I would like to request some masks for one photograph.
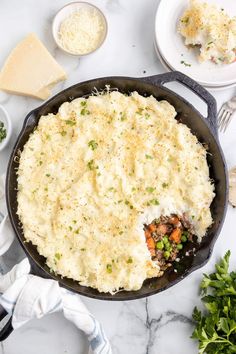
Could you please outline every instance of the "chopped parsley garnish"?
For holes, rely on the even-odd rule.
[[[0,143],[5,139],[7,135],[6,128],[5,129],[4,124],[1,120],[0,122]]]
[[[80,229],[76,229],[78,230],[75,230],[75,234],[79,234]]]
[[[72,231],[72,227],[70,226],[69,225],[69,230]]]
[[[76,122],[72,120],[66,120],[65,123],[70,126],[72,126],[76,125]]]
[[[55,259],[60,260],[62,255],[59,253],[55,253]]]
[[[125,200],[125,204],[128,206],[129,206],[130,209],[133,209],[134,208],[133,205],[132,206],[128,200]],[[119,202],[118,201],[118,203],[119,203]]]
[[[125,232],[121,231],[120,230],[119,235],[121,235]]]
[[[63,137],[67,134],[66,131],[62,131],[61,133],[60,131],[61,136],[63,136]]]
[[[127,261],[128,264],[133,263],[133,261],[131,257],[129,257]]]
[[[139,108],[136,112],[136,114],[142,115],[144,109],[143,108]]]
[[[168,183],[164,183],[166,182],[162,183],[162,187],[165,188],[169,187],[168,186]]]
[[[46,174],[47,177],[50,177],[50,174]]]
[[[87,164],[87,165],[89,169],[90,170],[94,170],[95,169],[94,160],[90,160]]]
[[[121,121],[125,121],[127,118],[126,114],[124,113],[122,113],[121,118],[120,117]]]
[[[86,248],[82,248],[79,250],[84,251],[86,250]]]
[[[81,101],[80,105],[81,103],[81,106],[85,107],[87,103],[86,101]]]
[[[183,59],[180,63],[187,67],[191,67],[191,64],[187,63],[186,63]]]
[[[159,201],[157,199],[154,199],[150,200],[147,204],[148,206],[153,205],[159,205]]]
[[[90,111],[85,108],[83,108],[80,113],[81,115],[85,115],[88,114],[86,115],[90,114]]]
[[[90,140],[92,141],[89,141],[88,146],[93,150],[95,150],[98,146],[98,145],[94,140]]]
[[[153,193],[155,190],[155,188],[153,187],[147,187],[146,190],[148,193]]]
[[[106,268],[108,273],[112,273],[112,265],[111,264],[107,264]]]
[[[187,24],[188,24],[189,20],[189,17],[186,17],[182,19],[181,22]]]
[[[153,157],[151,155],[145,154],[146,159],[153,159]]]

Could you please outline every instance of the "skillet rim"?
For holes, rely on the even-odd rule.
[[[207,119],[203,117],[199,111],[189,102],[175,92],[163,86],[161,83],[157,84],[151,82],[151,78],[167,75],[172,73],[165,74],[162,74],[139,78],[124,76],[113,76],[97,78],[84,81],[73,85],[61,91],[38,107],[30,111],[25,117],[22,128],[18,136],[9,160],[6,177],[6,195],[7,207],[11,223],[16,234],[17,238],[31,263],[31,267],[36,265],[36,273],[44,273],[39,275],[58,281],[61,286],[65,288],[81,295],[99,300],[118,301],[122,301],[133,300],[151,296],[161,292],[173,286],[181,281],[196,270],[204,266],[209,260],[212,254],[215,243],[220,233],[226,216],[228,195],[228,175],[224,155],[217,136],[215,136],[212,127]],[[24,136],[25,130],[27,128],[29,119],[62,95],[70,90],[75,89],[82,85],[105,81],[111,81],[113,80],[125,80],[137,82],[142,85],[145,84],[153,86],[153,90],[156,88],[160,88],[184,103],[188,106],[188,108],[196,113],[201,121],[205,124],[209,132],[217,147],[224,171],[224,180],[225,186],[223,212],[221,220],[208,246],[200,250],[201,251],[207,250],[207,253],[202,261],[185,270],[181,276],[170,282],[166,285],[159,289],[150,289],[149,293],[141,294],[138,293],[142,288],[136,291],[121,291],[126,295],[122,297],[119,297],[119,291],[116,295],[112,295],[109,293],[100,293],[96,290],[89,287],[84,287],[86,292],[75,289],[74,288],[63,283],[63,278],[60,278],[44,269],[42,264],[37,260],[34,257],[25,245],[23,240],[18,230],[16,220],[17,214],[12,212],[11,203],[10,190],[9,186],[10,182],[10,177],[13,173],[16,180],[16,175],[13,168],[14,158],[17,153],[17,147]],[[98,293],[94,294],[94,290]],[[92,290],[91,294],[88,292]],[[214,101],[216,100],[212,97]],[[183,76],[188,77],[182,74]]]

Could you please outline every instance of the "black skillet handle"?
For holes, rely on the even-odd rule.
[[[11,334],[13,330],[12,323],[12,317],[0,304],[0,342],[4,340]]]
[[[217,106],[215,98],[203,87],[195,81],[189,77],[182,73],[177,71],[166,73],[163,74],[140,78],[144,81],[156,85],[161,86],[166,83],[175,81],[181,83],[192,91],[206,103],[208,108],[208,114],[206,118],[208,122],[212,132],[215,137],[218,138],[217,117]]]

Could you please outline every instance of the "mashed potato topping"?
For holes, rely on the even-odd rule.
[[[18,214],[22,222],[25,238],[37,246],[39,253],[46,257],[48,266],[55,272],[63,276],[75,279],[83,285],[95,288],[100,291],[113,293],[122,288],[126,290],[138,290],[145,279],[162,275],[158,263],[152,261],[145,240],[143,225],[162,215],[185,213],[193,225],[197,236],[201,239],[212,221],[209,207],[214,196],[213,186],[210,180],[205,150],[187,126],[177,122],[175,109],[166,101],[158,101],[152,96],[146,98],[134,92],[129,96],[116,92],[109,92],[103,95],[91,96],[87,99],[81,98],[62,104],[57,114],[50,114],[41,117],[37,129],[32,133],[21,154],[18,175]]]
[[[180,20],[179,27],[179,31],[185,39],[185,44],[187,45],[200,46],[200,50],[199,61],[213,60],[216,64],[220,64],[224,63],[228,64],[234,62],[236,59],[236,16],[232,18],[222,9],[216,7],[216,6],[209,3],[196,0],[190,0],[190,5],[185,11]]]

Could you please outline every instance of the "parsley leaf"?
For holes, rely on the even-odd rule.
[[[6,128],[4,127],[4,123],[0,121],[0,143],[5,139],[7,135]]]
[[[203,313],[195,307],[192,316],[196,326],[191,338],[197,339],[199,343],[199,354],[227,354],[236,353],[236,272],[229,272],[229,265],[230,251],[228,251],[220,262],[215,265],[215,272],[209,275],[205,274],[200,286],[203,295],[202,300],[206,310]]]
[[[90,111],[85,108],[83,108],[80,113],[82,115],[86,115],[90,114]]]
[[[88,146],[93,150],[95,150],[98,146],[98,144],[93,140],[92,140],[88,142]]]
[[[155,191],[155,187],[147,187],[146,190],[148,193],[153,193]]]
[[[87,165],[89,169],[90,170],[94,170],[95,169],[94,160],[90,160],[87,164]]]
[[[108,273],[112,273],[112,265],[111,264],[107,264],[106,267],[106,269]]]
[[[145,154],[146,159],[153,159],[153,157],[151,155]]]
[[[187,67],[191,67],[191,64],[188,63],[183,60],[182,59],[180,63]]]
[[[55,253],[55,258],[56,260],[60,260],[62,255],[59,253]]]
[[[71,120],[65,120],[65,123],[70,126],[72,126],[76,125],[76,122]]]

